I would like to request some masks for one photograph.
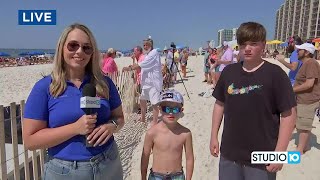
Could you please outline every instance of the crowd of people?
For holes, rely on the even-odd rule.
[[[48,58],[50,57],[42,56],[43,57],[36,56],[32,56],[30,57],[22,57],[16,58],[8,57],[10,58],[4,57],[0,57],[0,68],[7,67],[25,66],[30,65],[47,64],[52,63],[52,59]]]
[[[296,35],[289,44],[295,48],[291,53],[289,64],[281,54],[274,58],[290,69],[289,77],[280,67],[262,59],[266,46],[266,30],[260,23],[247,22],[240,25],[236,33],[238,45],[234,49],[225,41],[220,49],[208,47],[207,52],[204,56],[204,82],[212,85],[213,95],[216,99],[213,110],[210,145],[210,153],[215,157],[220,156],[219,180],[248,179],[271,180],[276,178],[276,173],[282,169],[282,164],[251,164],[251,152],[256,151],[286,151],[294,128],[299,132],[299,143],[296,150],[302,154],[306,152],[315,111],[319,106],[320,96],[320,66],[314,58],[315,48],[311,43],[304,43]],[[118,132],[125,125],[121,100],[116,87],[110,76],[119,71],[114,59],[116,55],[114,48],[109,48],[102,61],[94,36],[86,26],[79,24],[72,24],[63,31],[59,40],[51,74],[38,81],[34,86],[26,102],[23,127],[23,137],[27,148],[31,150],[48,148],[48,159],[45,165],[44,179],[106,179],[119,180],[124,178],[118,149],[113,134]],[[177,91],[172,89],[178,82],[177,74],[182,73],[182,80],[188,78],[186,69],[189,57],[187,49],[176,49],[173,43],[168,49],[164,49],[165,63],[161,64],[161,55],[153,46],[153,41],[150,37],[142,41],[143,47],[136,46],[132,55],[132,64],[121,71],[134,71],[136,75],[136,88],[140,101],[141,121],[147,123],[146,114],[148,101],[153,111],[150,126],[146,134],[141,159],[141,180],[147,179],[149,159],[153,155],[153,161],[148,180],[170,179],[191,180],[194,166],[194,154],[192,142],[192,132],[178,122],[184,109],[184,97]],[[99,99],[101,107],[88,114],[84,110],[79,108],[79,102],[86,83],[94,86],[96,95]],[[224,116],[223,137],[218,140],[218,133]],[[184,172],[182,164],[183,150],[185,150],[186,172]],[[88,148],[87,143],[93,145]]]

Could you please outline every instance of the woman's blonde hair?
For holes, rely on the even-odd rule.
[[[91,46],[92,46],[93,50],[90,60],[85,69],[86,73],[91,77],[91,83],[96,87],[97,95],[109,99],[109,89],[101,70],[99,63],[100,59],[100,52],[97,46],[96,41],[92,33],[86,26],[81,24],[76,23],[67,27],[62,33],[58,41],[54,58],[54,65],[52,73],[51,72],[52,81],[50,85],[50,92],[53,97],[57,97],[65,91],[67,86],[66,81],[66,70],[64,66],[65,62],[63,54],[63,49],[67,38],[69,33],[75,29],[81,30],[87,34],[89,38]]]

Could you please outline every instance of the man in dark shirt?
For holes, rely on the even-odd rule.
[[[229,65],[224,69],[213,93],[216,100],[213,111],[210,147],[211,154],[216,157],[219,155],[219,149],[218,132],[224,114],[224,125],[221,143],[221,154],[219,168],[219,180],[245,180],[254,179],[265,180],[276,179],[276,172],[282,169],[282,164],[251,164],[251,153],[254,151],[286,151],[294,128],[296,116],[296,103],[290,80],[284,71],[278,66],[264,61],[261,57],[265,48],[266,40],[266,30],[262,25],[254,22],[248,22],[242,24],[237,31],[237,39],[240,49],[240,53],[244,60],[243,62]]]

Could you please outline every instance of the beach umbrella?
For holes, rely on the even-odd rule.
[[[0,57],[7,57],[11,55],[9,54],[4,52],[0,52]]]
[[[280,44],[284,42],[277,40],[269,40],[265,43],[269,45],[276,44]]]
[[[311,41],[313,42],[320,42],[320,38],[316,38]]]
[[[176,45],[176,49],[183,49],[187,46],[180,45]]]
[[[31,51],[33,52],[29,52],[28,51],[29,55],[33,56],[40,55],[44,55],[45,53],[46,52],[38,51]]]
[[[118,50],[124,54],[131,53],[133,52],[133,49],[128,49],[130,50]]]
[[[265,42],[267,43],[265,44],[270,45],[271,44],[271,40],[269,40]]]
[[[18,54],[20,55],[18,56],[29,56],[29,53],[27,52],[23,52]]]
[[[45,53],[46,52],[38,51],[32,51],[30,52],[23,52],[18,55],[21,56],[31,56],[44,55]]]
[[[269,44],[279,44],[284,43],[282,41],[278,40],[273,40],[269,42],[271,43]]]

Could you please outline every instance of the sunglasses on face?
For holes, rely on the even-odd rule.
[[[84,45],[82,46],[77,42],[76,41],[72,41],[67,44],[67,49],[71,52],[75,52],[81,47],[83,47],[82,48],[83,52],[87,55],[91,55],[93,52],[93,48],[89,45]]]
[[[178,107],[173,107],[165,106],[161,106],[162,111],[168,114],[170,113],[175,114],[176,114],[180,113],[182,108]]]

